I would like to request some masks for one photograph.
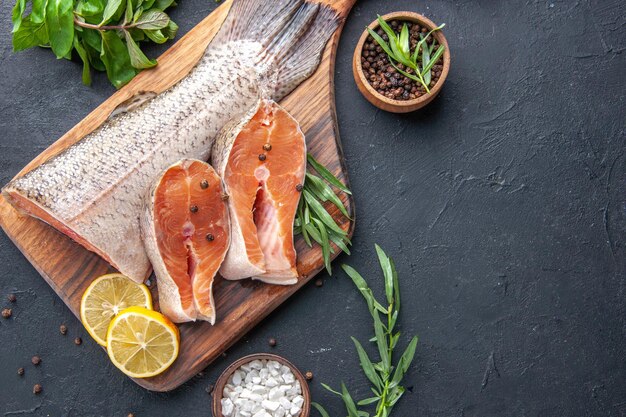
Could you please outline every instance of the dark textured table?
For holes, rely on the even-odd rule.
[[[357,223],[352,256],[338,259],[360,270],[380,295],[382,282],[373,253],[376,241],[396,260],[403,290],[402,345],[415,332],[420,336],[415,362],[405,380],[409,390],[396,408],[395,416],[626,416],[626,158],[625,151],[626,103],[626,8],[621,0],[497,2],[493,1],[407,1],[359,2],[348,19],[338,52],[336,76],[339,125],[357,207]],[[320,388],[320,381],[336,386],[343,380],[358,398],[369,396],[368,381],[361,375],[350,334],[364,341],[373,333],[364,303],[346,275],[324,276],[324,287],[309,284],[200,375],[172,393],[149,393],[118,372],[76,319],[4,234],[0,234],[0,307],[8,306],[7,294],[18,295],[11,320],[0,319],[0,416],[75,416],[210,416],[208,388],[230,362],[248,353],[270,351],[286,356],[302,369],[313,371],[312,395],[336,417],[346,415],[339,400]],[[0,4],[0,183],[4,183],[114,91],[101,74],[90,89],[80,83],[80,64],[55,59],[49,51],[41,49],[12,54],[10,38],[10,0]],[[351,54],[362,29],[378,13],[406,9],[422,12],[437,22],[444,22],[452,53],[452,68],[442,94],[423,111],[403,117],[375,110],[357,92],[351,73]],[[171,14],[184,34],[215,6],[212,2],[183,0]],[[35,383],[43,384],[42,395],[31,394]],[[29,362],[36,353],[43,359],[37,368]],[[62,322],[70,329],[65,337],[58,332]],[[279,340],[275,349],[268,346],[270,336]],[[73,344],[76,335],[84,338],[81,347]],[[151,49],[152,57],[164,50],[165,46]],[[18,366],[26,369],[24,377],[17,376]]]

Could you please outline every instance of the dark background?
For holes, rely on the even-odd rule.
[[[626,8],[622,1],[393,1],[360,1],[350,14],[338,51],[336,74],[338,118],[358,216],[352,256],[339,258],[362,272],[380,296],[382,281],[373,252],[376,241],[397,261],[404,300],[401,322],[403,348],[410,334],[420,334],[420,343],[405,385],[412,388],[396,407],[395,416],[626,416],[626,256],[626,158],[624,151],[626,116]],[[76,319],[4,234],[0,234],[0,307],[7,305],[6,294],[18,294],[12,319],[0,322],[0,415],[79,416],[209,416],[211,399],[205,390],[231,361],[250,353],[270,350],[266,340],[275,336],[279,345],[272,351],[315,373],[312,389],[314,399],[324,404],[334,417],[346,415],[339,400],[322,390],[318,384],[345,381],[356,398],[370,396],[349,335],[365,342],[373,333],[364,302],[344,273],[328,278],[322,288],[307,285],[202,374],[171,393],[149,393],[118,372]],[[12,54],[10,39],[10,0],[0,4],[0,183],[4,183],[114,91],[103,75],[95,76],[92,88],[80,84],[80,64],[55,59],[49,50],[38,49]],[[403,117],[378,111],[360,96],[351,77],[351,56],[359,34],[376,14],[404,9],[422,12],[437,22],[443,22],[452,53],[451,72],[441,95],[423,111]],[[184,34],[216,6],[214,2],[182,0],[171,14]],[[29,362],[35,353],[44,361],[37,369]],[[41,396],[31,394],[35,382],[44,385]],[[57,330],[63,322],[71,329],[65,338]],[[73,345],[74,336],[83,336],[82,347]],[[24,365],[27,375],[18,378],[16,369]],[[166,47],[148,49],[154,57]]]

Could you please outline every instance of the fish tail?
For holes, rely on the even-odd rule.
[[[266,81],[267,94],[274,100],[279,100],[288,94],[298,85],[312,74],[319,64],[322,52],[328,40],[341,23],[342,19],[332,7],[308,0],[235,0],[223,25],[214,42],[227,42],[241,40],[247,40],[262,43],[263,49],[258,58],[257,67]]]

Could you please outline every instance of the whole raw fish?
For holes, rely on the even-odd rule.
[[[59,229],[90,250],[96,252],[124,274],[137,281],[144,280],[150,271],[150,264],[139,233],[139,219],[146,190],[159,173],[178,160],[188,158],[208,160],[216,135],[230,119],[252,107],[261,98],[281,99],[311,74],[317,66],[324,46],[340,22],[333,8],[301,0],[235,0],[226,21],[194,69],[183,79],[168,90],[130,108],[123,108],[97,129],[69,148],[23,176],[13,180],[2,191],[15,206]]]

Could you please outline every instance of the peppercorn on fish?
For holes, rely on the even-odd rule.
[[[10,182],[3,190],[4,195],[18,208],[50,224],[105,259],[121,272],[136,281],[143,281],[150,271],[150,264],[140,236],[139,219],[146,190],[159,173],[178,160],[188,158],[207,160],[217,134],[229,120],[251,108],[260,98],[281,99],[311,74],[318,65],[323,47],[340,22],[332,7],[301,0],[235,0],[224,24],[195,67],[186,77],[163,93],[131,102],[130,106],[121,106],[104,124],[75,144],[30,172]]]

